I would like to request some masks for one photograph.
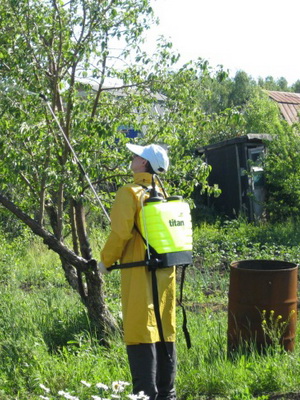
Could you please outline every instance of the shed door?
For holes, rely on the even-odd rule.
[[[264,204],[266,192],[265,193],[265,188],[264,173],[261,162],[264,151],[263,145],[258,147],[248,149],[248,158],[250,161],[250,168],[249,187],[251,191],[251,200],[250,202],[252,210],[251,214],[255,217],[258,218],[262,216],[264,209]]]
[[[216,210],[230,217],[237,216],[241,210],[241,199],[240,176],[240,170],[238,154],[236,146],[226,146],[207,153],[207,162],[213,167],[209,179],[209,184],[218,184],[222,192],[218,198],[210,199]]]

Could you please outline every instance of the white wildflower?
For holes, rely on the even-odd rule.
[[[138,399],[141,400],[149,400],[150,397],[145,394],[144,391],[140,391],[138,394]]]
[[[125,386],[129,385],[129,383],[124,381],[114,381],[112,384],[112,388],[113,392],[118,393],[123,392],[125,388]]]
[[[98,389],[102,389],[107,390],[109,389],[108,386],[102,383],[97,383],[96,386]]]
[[[49,397],[48,397],[41,395],[38,397],[41,398],[43,400],[50,400]]]
[[[93,396],[91,397],[95,400],[110,400],[112,399],[97,397],[99,396]]]
[[[71,400],[79,400],[79,398],[75,396],[73,396],[69,394],[68,393],[65,397],[66,399]]]
[[[114,381],[112,384],[112,390],[115,392],[119,392],[120,390],[120,386],[118,381]]]
[[[148,400],[149,398],[149,396],[145,395],[144,391],[139,392],[136,396],[136,394],[130,394],[126,396],[131,400]]]
[[[50,391],[50,389],[45,386],[46,385],[41,384],[39,385],[41,389],[42,389],[47,393],[51,392]]]
[[[120,399],[121,398],[120,395],[112,394],[111,395],[111,399]]]
[[[58,394],[68,400],[79,400],[79,398],[75,396],[72,396],[70,393],[62,391],[59,391]]]
[[[91,387],[91,384],[83,380],[81,380],[81,382],[84,386],[89,387]]]

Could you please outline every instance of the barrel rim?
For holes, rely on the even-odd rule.
[[[291,262],[279,260],[259,259],[244,259],[242,260],[234,261],[230,263],[230,268],[234,270],[245,271],[255,271],[259,272],[274,271],[278,272],[281,271],[290,271],[298,268],[299,264]],[[238,268],[238,264],[244,263],[248,262],[246,263],[257,262],[266,263],[283,264],[289,267],[285,268],[278,268],[263,270],[265,269],[247,268]]]

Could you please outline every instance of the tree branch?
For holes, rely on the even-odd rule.
[[[96,262],[89,262],[83,258],[77,255],[69,249],[53,235],[40,226],[37,222],[27,215],[12,202],[2,194],[0,192],[0,203],[11,212],[18,218],[28,226],[34,233],[42,238],[44,242],[49,248],[57,253],[64,259],[72,265],[79,269],[81,271],[87,271],[91,268],[96,268]]]
[[[92,120],[95,116],[96,112],[103,86],[105,78],[105,74],[107,58],[107,56],[106,54],[103,58],[102,63],[101,77],[102,76],[96,95],[96,96],[94,100],[94,103],[91,115]],[[106,48],[107,48],[108,38],[107,31],[105,37]]]

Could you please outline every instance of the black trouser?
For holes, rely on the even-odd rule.
[[[171,342],[166,343],[167,349],[170,357],[167,356],[165,351],[164,344],[160,342],[155,343],[144,343],[136,345],[128,345],[127,350],[133,385],[133,394],[137,394],[142,391],[151,398],[149,400],[176,400],[175,384],[176,366],[176,354],[175,343]]]

